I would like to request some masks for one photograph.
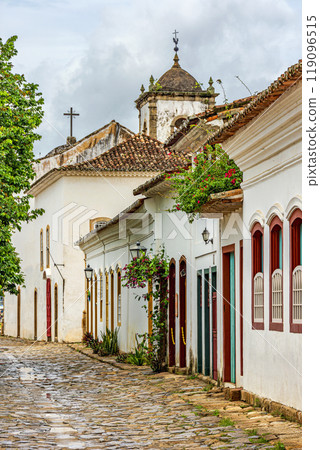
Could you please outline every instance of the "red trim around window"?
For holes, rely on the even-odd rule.
[[[257,273],[261,271],[263,273],[262,263],[264,242],[264,230],[260,223],[256,222],[251,231],[251,264],[252,268],[251,281],[251,288],[252,322],[252,329],[263,330],[264,328],[264,307],[263,310],[263,322],[255,322],[254,319],[254,277]],[[257,246],[254,236],[256,232],[260,232],[262,236],[262,241],[261,246]]]
[[[300,237],[299,240],[299,248],[295,252],[296,242],[297,236],[293,228],[293,224],[297,219],[301,219],[302,224],[302,211],[298,208],[294,210],[289,219],[290,235],[290,272],[289,276],[290,280],[290,332],[297,333],[302,333],[302,324],[293,323],[292,312],[292,303],[293,299],[292,292],[292,274],[295,267],[299,264],[301,260],[300,249]]]
[[[275,269],[279,267],[279,254],[280,250],[279,245],[279,240],[274,239],[272,231],[276,226],[280,227],[282,235],[282,269],[283,267],[283,239],[284,241],[283,232],[283,223],[279,217],[275,216],[272,220],[269,227],[269,238],[270,242],[269,263],[269,329],[275,331],[283,331],[284,306],[283,297],[283,270],[282,273],[282,322],[272,322],[272,274]]]

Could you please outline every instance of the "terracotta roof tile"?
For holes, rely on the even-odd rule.
[[[73,165],[60,167],[58,170],[67,171],[92,171],[96,170],[100,171],[139,172],[157,172],[188,165],[189,155],[181,154],[175,154],[164,148],[163,144],[157,140],[141,134],[136,134],[135,136],[121,143],[102,154],[89,161],[87,161]]]

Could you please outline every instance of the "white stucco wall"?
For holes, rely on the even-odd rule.
[[[287,215],[289,203],[301,197],[301,85],[297,85],[288,91],[262,114],[224,143],[223,147],[244,172],[243,190],[244,194],[243,211],[244,225],[248,231],[255,213],[264,223],[264,330],[252,330],[251,295],[251,238],[245,239],[243,244],[244,264],[243,296],[244,300],[244,366],[243,387],[257,394],[301,410],[301,370],[302,366],[301,349],[301,334],[290,332],[289,315],[289,224]],[[283,331],[269,330],[269,227],[267,223],[268,214],[275,205],[283,223]],[[300,205],[298,199],[295,204]]]
[[[73,244],[80,236],[89,232],[89,219],[96,217],[112,217],[125,208],[136,199],[132,193],[134,188],[146,181],[146,177],[80,177],[72,176],[60,178],[37,195],[32,201],[36,208],[45,208],[45,213],[29,224],[24,224],[22,231],[14,236],[14,243],[22,260],[22,270],[25,274],[25,288],[21,288],[21,332],[19,336],[32,339],[34,335],[34,288],[38,293],[38,327],[37,338],[46,340],[46,282],[43,278],[43,271],[40,271],[40,230],[43,229],[44,237],[44,261],[45,259],[45,232],[48,224],[50,228],[50,251],[55,262],[65,266],[58,266],[65,281],[64,296],[62,288],[63,281],[57,269],[50,259],[51,283],[51,297],[52,325],[54,321],[54,284],[58,285],[59,340],[70,341],[80,341],[82,336],[82,313],[85,307],[84,284],[82,277],[84,266],[83,253]],[[5,334],[17,336],[17,303],[16,296],[5,294],[4,330]]]
[[[184,116],[186,117],[205,111],[206,105],[200,101],[180,100],[182,101],[174,100],[163,100],[159,99],[157,102],[157,139],[162,142],[163,142],[168,138],[171,133],[171,125],[174,118],[180,116]]]

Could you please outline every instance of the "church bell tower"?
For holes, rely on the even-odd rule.
[[[148,91],[147,92],[142,84],[141,89],[141,93],[139,97],[135,102],[139,113],[139,132],[163,142],[178,128],[187,117],[200,113],[215,105],[215,98],[217,95],[212,85],[214,83],[210,77],[208,90],[203,90],[201,86],[196,79],[180,66],[178,54],[178,42],[177,33],[175,30],[173,40],[175,44],[174,50],[175,54],[173,59],[174,63],[171,68],[160,77],[156,82],[151,74]]]

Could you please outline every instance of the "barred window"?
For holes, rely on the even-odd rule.
[[[270,285],[270,330],[283,331],[283,285],[282,262],[282,222],[276,215],[270,225],[270,278],[271,276]]]
[[[252,255],[252,320],[253,328],[260,329],[264,329],[264,287],[263,264],[263,230],[262,226],[257,222],[253,227],[251,233]]]
[[[290,331],[301,333],[302,331],[302,213],[300,209],[295,209],[289,220],[290,228]]]
[[[50,266],[50,229],[49,224],[46,229],[46,267],[49,268]]]
[[[43,242],[43,231],[41,228],[40,233],[40,268],[41,272],[43,270],[44,260]]]

